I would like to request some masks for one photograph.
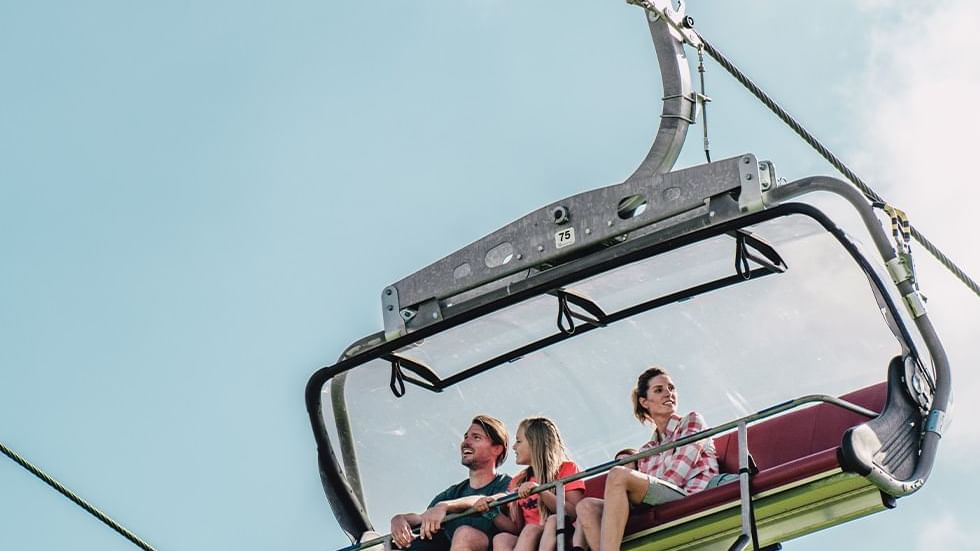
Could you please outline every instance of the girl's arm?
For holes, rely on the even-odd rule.
[[[515,503],[513,502],[500,506],[500,509],[493,519],[494,524],[497,529],[501,531],[516,534],[520,532],[521,526],[517,524],[511,516],[510,509]],[[483,497],[474,504],[474,508],[478,511],[485,512],[489,511],[489,504],[502,498],[508,495],[505,491],[497,494]]]
[[[565,514],[574,519],[576,515],[575,511],[577,503],[584,497],[584,490],[575,489],[566,492],[565,497]],[[540,500],[541,499],[545,506],[550,512],[554,513],[557,505],[557,501],[556,494],[552,491],[547,491],[537,494]]]
[[[501,511],[494,519],[494,525],[501,531],[513,534],[519,534],[523,527],[523,516],[520,512],[515,501],[501,507]]]

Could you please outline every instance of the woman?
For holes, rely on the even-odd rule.
[[[578,521],[587,543],[592,549],[600,551],[619,551],[630,507],[641,504],[656,505],[672,501],[705,489],[712,478],[718,474],[717,458],[711,439],[706,439],[639,460],[636,471],[620,465],[608,471],[603,499],[591,498],[582,499],[577,506]],[[701,415],[693,411],[682,417],[677,414],[677,392],[673,382],[665,370],[653,366],[641,374],[632,393],[632,403],[635,417],[642,423],[652,423],[655,428],[653,438],[642,447],[641,451],[670,443],[708,428]]]

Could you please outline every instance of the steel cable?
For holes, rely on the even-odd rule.
[[[848,167],[760,88],[754,83],[718,50],[698,34],[705,51],[714,59],[808,144],[850,181],[872,202],[886,202]],[[980,296],[980,286],[972,279],[920,232],[911,225],[911,234],[920,244],[963,283],[978,296]]]
[[[91,514],[137,546],[146,551],[156,551],[153,547],[80,497],[56,480],[0,442],[0,450],[11,459],[66,497],[80,507]]]

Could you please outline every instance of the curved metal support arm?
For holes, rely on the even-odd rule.
[[[891,243],[881,229],[880,223],[875,215],[871,206],[866,198],[856,188],[840,179],[826,176],[815,176],[805,178],[775,187],[767,196],[767,204],[774,205],[793,199],[812,192],[823,191],[835,194],[848,201],[855,208],[869,232],[880,255],[886,263],[896,256]]]
[[[696,98],[692,84],[692,77],[684,49],[684,43],[673,30],[676,25],[668,11],[666,18],[650,11],[647,18],[658,60],[663,86],[663,104],[660,123],[654,142],[645,158],[632,175],[627,178],[627,182],[639,179],[648,179],[654,175],[669,172],[675,163],[684,143],[689,126],[693,123],[696,112]]]
[[[815,191],[825,191],[833,193],[849,201],[859,213],[886,266],[895,261],[897,255],[876,217],[867,199],[854,187],[839,179],[823,176],[818,176],[798,180],[776,188],[769,192],[768,199],[777,203]],[[907,480],[898,480],[869,460],[871,471],[867,477],[886,493],[896,497],[910,494],[924,485],[932,469],[939,444],[941,427],[927,425],[922,437],[920,457],[913,475]],[[946,353],[927,313],[911,311],[911,315],[929,351],[935,371],[936,387],[927,419],[941,419],[946,417],[951,402],[951,373]],[[894,281],[899,292],[906,300],[919,294],[910,278]]]

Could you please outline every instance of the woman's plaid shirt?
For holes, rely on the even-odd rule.
[[[689,495],[704,490],[710,481],[719,471],[713,439],[707,439],[680,447],[638,461],[639,471],[677,486]],[[660,434],[659,430],[654,430],[653,439],[642,447],[640,451],[670,443],[708,428],[702,416],[696,412],[692,412],[684,417],[673,415],[666,425],[666,434]]]

